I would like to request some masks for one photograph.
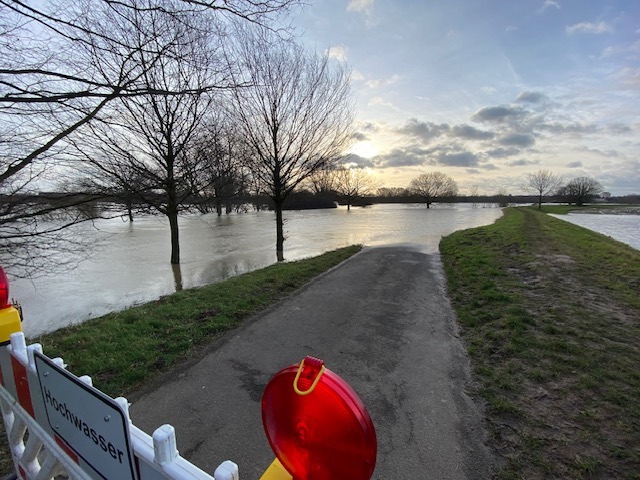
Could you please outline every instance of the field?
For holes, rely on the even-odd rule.
[[[472,361],[474,379],[473,392],[485,405],[491,444],[503,464],[498,479],[579,478],[640,478],[640,295],[640,252],[603,236],[551,217],[532,208],[510,208],[494,225],[455,233],[443,239],[440,245],[451,297],[461,325],[461,332]]]

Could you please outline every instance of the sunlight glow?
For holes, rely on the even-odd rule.
[[[364,158],[372,158],[378,154],[378,150],[371,141],[361,141],[356,143],[349,149],[349,153],[357,155]]]

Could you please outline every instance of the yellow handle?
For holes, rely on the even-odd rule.
[[[296,375],[293,386],[295,393],[301,396],[305,396],[313,392],[317,385],[325,369],[325,365],[322,365],[318,374],[309,389],[305,391],[301,391],[298,387],[299,378],[304,368],[304,359],[300,364],[299,368]]]

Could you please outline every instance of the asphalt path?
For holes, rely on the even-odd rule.
[[[378,441],[378,454],[373,479],[482,479],[491,477],[493,458],[483,443],[485,434],[479,409],[465,392],[469,379],[469,361],[457,333],[454,314],[445,291],[439,255],[422,253],[415,245],[366,249],[219,340],[198,358],[184,364],[164,376],[144,391],[132,396],[131,417],[136,425],[149,433],[166,422],[175,426],[180,454],[210,474],[225,459],[238,463],[242,480],[258,479],[274,458],[262,429],[260,402],[264,387],[276,372],[311,355],[322,358],[327,366],[350,384],[368,408],[375,427]]]

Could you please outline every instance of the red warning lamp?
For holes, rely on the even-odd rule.
[[[0,269],[0,310],[8,307],[11,305],[9,301],[9,283],[6,275],[1,266]]]
[[[295,480],[334,480],[338,479],[369,480],[374,471],[377,448],[375,429],[366,408],[350,386],[336,374],[325,368],[323,361],[312,357],[307,357],[298,365],[293,365],[278,372],[268,384],[262,398],[262,415],[264,428],[270,444],[279,461]]]

